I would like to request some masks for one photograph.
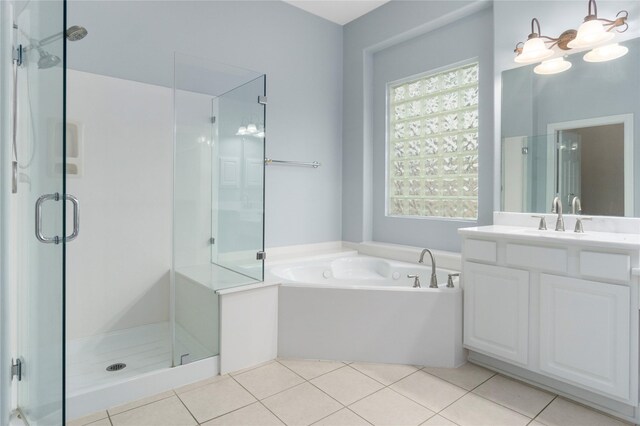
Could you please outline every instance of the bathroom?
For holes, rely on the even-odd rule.
[[[634,1],[434,1],[373,0],[156,1],[8,0],[0,2],[0,183],[0,425],[369,425],[611,425],[639,423],[640,187],[636,187],[640,151],[637,146],[640,111],[640,5]]]

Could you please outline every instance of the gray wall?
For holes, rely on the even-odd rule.
[[[479,57],[481,64],[481,91],[480,136],[480,224],[490,223],[493,206],[493,112],[492,15],[485,2],[457,2],[434,1],[425,2],[393,1],[345,26],[344,43],[343,196],[343,239],[349,241],[362,241],[371,240],[457,251],[461,248],[456,228],[476,223],[430,219],[384,218],[384,107],[375,94],[384,95],[384,83],[466,59]],[[451,49],[452,40],[465,40]]]
[[[319,161],[323,164],[319,169],[268,167],[266,179],[266,245],[271,246],[311,243],[341,239],[342,110],[342,27],[304,12],[281,1],[125,1],[70,1],[68,7],[69,25],[80,24],[88,29],[89,35],[80,42],[69,44],[69,67],[78,70],[171,87],[173,83],[173,52],[178,51],[258,71],[267,75],[267,156],[277,159]]]

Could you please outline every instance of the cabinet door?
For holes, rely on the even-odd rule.
[[[467,348],[523,365],[527,365],[528,359],[529,297],[529,273],[522,270],[464,262],[464,343]]]
[[[554,377],[568,380],[596,392],[625,399],[630,398],[630,290],[627,286],[607,284],[544,274],[540,275],[540,370]]]

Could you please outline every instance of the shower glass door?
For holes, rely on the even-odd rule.
[[[22,378],[17,384],[19,408],[30,425],[64,425],[64,265],[65,205],[64,148],[65,144],[64,117],[65,88],[64,45],[65,2],[61,0],[15,2],[13,46],[23,45],[22,63],[17,69],[17,117],[15,155],[12,159],[16,161],[17,192],[7,197],[11,206],[13,262],[17,304],[16,323],[17,356],[22,365]],[[37,203],[41,206],[41,227],[34,226]],[[11,191],[11,182],[3,181],[3,191]]]
[[[219,120],[216,129],[218,144],[212,153],[214,169],[217,165],[218,173],[213,176],[212,193],[212,233],[217,242],[212,249],[212,262],[226,268],[258,281],[263,281],[263,259],[261,254],[264,249],[264,179],[265,137],[265,113],[266,105],[264,100],[266,77],[263,75],[223,94],[214,100],[214,109]]]

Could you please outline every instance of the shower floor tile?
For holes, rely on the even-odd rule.
[[[336,369],[328,369],[326,361],[274,360],[245,374],[279,366],[271,375],[294,376],[299,384],[268,396],[260,387],[244,386],[238,374],[201,382],[180,390],[163,394],[161,400],[150,398],[127,404],[124,411],[112,416],[113,410],[108,410],[109,417],[100,421],[101,426],[124,424],[177,426],[182,424],[231,425],[358,425],[404,424],[409,425],[449,425],[476,426],[505,424],[558,425],[571,424],[626,425],[626,423],[526,384],[509,379],[477,366],[468,364],[456,369],[417,369],[407,366],[382,366],[343,365],[340,369],[353,369],[353,374],[340,373],[342,386],[359,388],[364,378],[377,384],[368,394],[356,400],[340,398],[341,402],[315,384],[325,380],[335,380]],[[431,404],[423,393],[435,392],[444,385],[455,390],[447,404]],[[311,380],[302,376],[292,366],[304,365],[305,372],[313,371]],[[422,384],[408,393],[404,388],[406,383],[417,380]],[[309,363],[319,363],[316,369]],[[66,424],[81,425],[81,421]],[[102,411],[97,418],[105,416]],[[282,368],[289,371],[284,375]]]

